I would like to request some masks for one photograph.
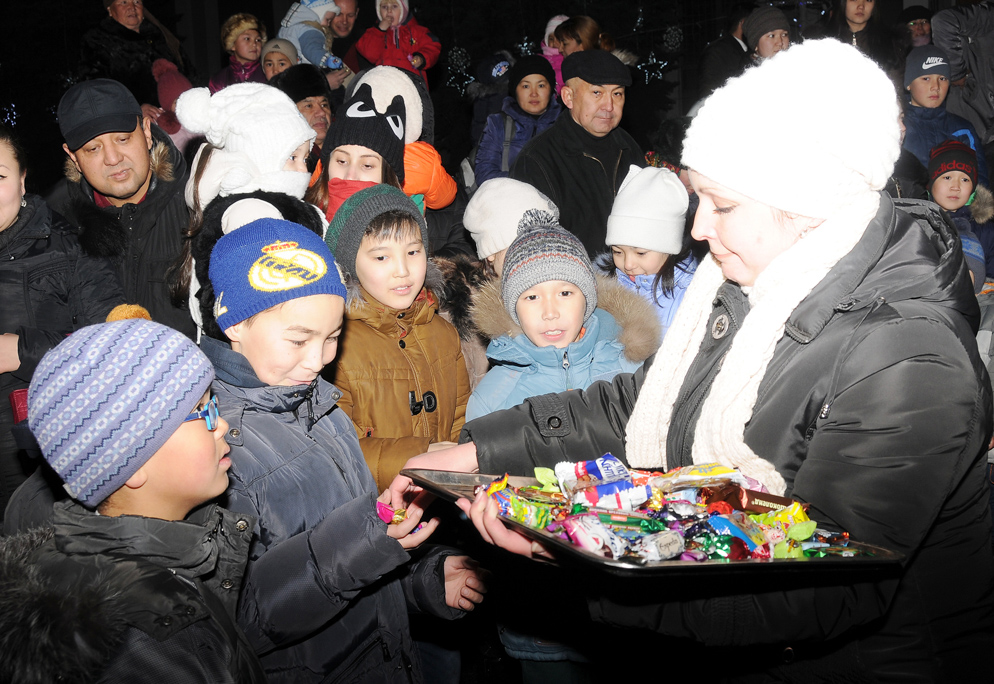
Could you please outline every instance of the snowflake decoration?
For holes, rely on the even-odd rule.
[[[538,53],[538,45],[526,35],[522,39],[522,40],[514,45],[515,50],[518,52],[519,56],[525,57],[523,56],[533,55]]]
[[[669,64],[666,60],[661,61],[656,58],[654,51],[650,50],[648,58],[644,61],[637,64],[635,68],[643,74],[645,80],[645,84],[648,85],[650,81],[657,78],[662,80],[665,69]]]
[[[665,51],[672,52],[678,50],[682,43],[683,39],[683,32],[678,26],[671,26],[664,31],[663,38],[663,43]]]
[[[465,48],[459,47],[454,47],[449,51],[447,60],[450,69],[460,72],[465,72],[470,68],[471,60],[469,53]]]
[[[3,123],[11,127],[15,126],[19,115],[16,110],[16,106],[13,102],[5,105],[0,106],[0,123]]]

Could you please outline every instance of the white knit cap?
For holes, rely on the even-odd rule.
[[[372,92],[375,108],[380,114],[384,114],[396,95],[400,95],[404,100],[405,110],[405,145],[418,141],[422,137],[423,127],[423,106],[421,96],[411,78],[398,68],[390,66],[381,65],[363,72],[356,81],[351,92],[355,92],[361,84],[368,84]]]
[[[715,91],[704,103],[687,132],[683,149],[683,165],[730,189],[775,208],[806,217],[830,218],[865,193],[883,190],[900,152],[899,111],[895,87],[883,71],[855,48],[832,39],[807,41],[780,53]],[[840,126],[846,120],[858,120],[860,125]]]
[[[683,244],[689,198],[686,188],[677,175],[667,169],[650,167],[640,168],[632,164],[617,194],[607,223],[606,244],[610,246],[617,245],[647,249],[671,255],[680,254]]]
[[[569,18],[568,15],[560,14],[551,18],[547,23],[541,42],[545,42],[549,35],[553,33],[558,26]]]
[[[493,178],[480,185],[469,202],[464,212],[463,223],[475,242],[479,258],[484,259],[508,248],[517,236],[519,224],[528,210],[539,210],[551,213],[557,222],[559,217],[558,207],[547,197],[529,184],[508,178]]]
[[[337,15],[342,11],[333,0],[298,0],[301,5],[313,11],[317,15],[319,23],[324,17],[325,13],[332,12]]]
[[[197,88],[187,91],[177,100],[176,113],[182,125],[194,133],[203,134],[215,148],[199,186],[201,208],[206,206],[214,197],[262,190],[285,193],[302,199],[309,177],[306,173],[282,170],[286,161],[301,144],[314,140],[315,134],[286,94],[268,85],[253,83],[242,83],[229,86],[211,97],[207,88]],[[193,207],[193,182],[203,147],[194,161],[186,191],[187,205]]]
[[[409,17],[409,4],[408,0],[396,0],[402,10],[401,24]],[[382,22],[382,18],[380,8],[381,0],[374,0],[374,4],[377,17]]]

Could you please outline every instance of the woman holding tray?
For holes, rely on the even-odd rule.
[[[847,575],[791,576],[790,583],[742,583],[688,597],[669,584],[626,603],[588,594],[589,611],[596,620],[695,640],[706,647],[741,648],[755,681],[967,681],[994,644],[994,578],[985,458],[992,425],[991,388],[974,343],[979,314],[956,233],[936,215],[919,208],[917,221],[881,192],[899,154],[898,102],[885,73],[852,47],[826,39],[801,44],[730,82],[710,96],[687,132],[683,158],[700,201],[692,234],[710,244],[711,258],[702,262],[660,351],[639,371],[582,391],[543,396],[466,424],[459,447],[413,458],[407,467],[531,475],[533,466],[594,458],[609,451],[634,467],[663,470],[693,463],[720,462],[762,482],[771,492],[810,503],[810,518],[906,556],[895,572],[845,584]],[[490,500],[461,501],[486,540],[524,555],[545,554],[541,546],[503,527]],[[395,506],[417,489],[404,477],[393,484]]]

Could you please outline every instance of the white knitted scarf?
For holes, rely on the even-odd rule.
[[[692,454],[694,464],[716,462],[735,468],[764,484],[773,494],[784,495],[786,484],[771,462],[754,453],[744,440],[744,430],[753,413],[759,387],[790,314],[838,262],[855,247],[879,207],[879,195],[870,191],[854,198],[834,216],[805,234],[792,246],[773,260],[756,280],[749,294],[750,309],[733,341],[707,394],[695,431]],[[674,405],[688,371],[704,339],[717,290],[724,281],[720,266],[709,258],[700,265],[642,387],[626,429],[626,458],[633,467],[667,469],[666,441]]]

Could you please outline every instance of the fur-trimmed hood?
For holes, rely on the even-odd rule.
[[[994,216],[994,193],[989,189],[982,185],[977,185],[974,200],[970,207],[970,214],[973,221],[978,224],[988,223]]]
[[[638,64],[640,58],[637,54],[629,50],[621,48],[617,48],[611,52],[615,56],[627,66],[632,67]]]
[[[598,304],[597,310],[610,314],[610,319],[606,316],[600,316],[600,338],[616,339],[624,348],[624,355],[628,360],[640,363],[658,350],[661,340],[661,328],[652,304],[635,293],[626,289],[614,280],[601,275],[596,275]],[[482,334],[492,339],[507,335],[513,338],[522,334],[522,328],[515,323],[505,308],[501,294],[501,281],[497,279],[482,285],[474,296],[471,311],[474,322]]]

